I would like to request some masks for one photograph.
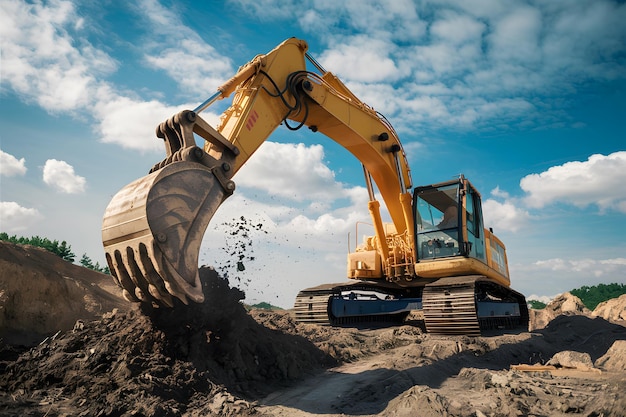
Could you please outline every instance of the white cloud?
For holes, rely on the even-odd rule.
[[[184,108],[180,107],[167,106],[157,100],[145,101],[120,95],[106,86],[98,90],[98,101],[93,110],[95,116],[100,122],[97,127],[101,140],[105,143],[117,144],[124,148],[142,151],[164,151],[163,140],[157,138],[155,133],[157,125]]]
[[[3,232],[10,233],[16,233],[27,229],[32,225],[42,219],[41,215],[35,208],[26,208],[21,206],[15,202],[4,202],[0,202],[0,228]]]
[[[600,284],[618,283],[626,284],[626,258],[620,257],[601,259],[582,258],[553,258],[520,264],[509,265],[514,287],[526,294],[532,294],[526,299],[538,299],[545,302],[543,298],[534,294],[546,295],[557,294],[584,286],[592,286]],[[549,299],[555,298],[552,295]]]
[[[490,227],[497,231],[510,231],[515,232],[524,228],[528,223],[531,218],[530,213],[517,205],[514,200],[508,200],[501,202],[491,199],[485,199],[482,204],[484,215],[485,227]]]
[[[171,106],[155,100],[143,100],[135,93],[123,93],[100,77],[116,70],[117,64],[111,57],[88,42],[85,34],[80,31],[85,27],[84,18],[78,16],[73,3],[66,1],[30,4],[14,1],[2,2],[0,33],[3,39],[2,64],[3,80],[26,101],[35,101],[48,112],[85,112],[95,118],[94,128],[102,141],[141,151],[163,151],[163,143],[156,139],[154,132],[157,125],[184,108],[192,108],[196,105]],[[147,15],[154,23],[153,28],[163,41],[158,43],[159,55],[146,57],[151,65],[163,69],[187,91],[204,98],[214,91],[226,75],[232,73],[230,61],[218,55],[212,47],[203,42],[198,35],[182,25],[171,25],[180,18],[155,2],[148,1],[137,11]],[[216,117],[208,113],[202,116],[216,121]]]
[[[305,2],[266,0],[259,2],[239,0],[230,5],[268,20],[297,19],[303,29],[328,46],[326,50],[312,51],[328,69],[338,74],[366,103],[415,131],[441,126],[465,129],[481,128],[491,121],[498,120],[500,129],[516,125],[531,127],[554,122],[551,116],[562,110],[563,100],[582,80],[623,78],[626,73],[621,56],[626,52],[625,36],[626,7],[606,0],[582,1],[573,6],[559,3],[520,6],[509,3],[447,1],[436,6],[409,1]],[[0,33],[3,39],[3,80],[26,101],[34,101],[50,112],[86,112],[97,120],[94,126],[104,142],[147,151],[161,149],[152,139],[154,126],[179,107],[139,97],[137,93],[122,93],[101,77],[116,71],[118,63],[103,50],[97,49],[88,41],[87,30],[94,30],[69,1],[30,4],[17,1],[4,1],[2,5]],[[165,72],[176,82],[188,100],[205,98],[235,70],[231,58],[220,54],[196,32],[184,25],[182,7],[168,9],[155,0],[145,0],[133,9],[139,19],[145,18],[147,31],[142,40],[146,63]],[[145,126],[124,120],[120,112],[124,104]],[[533,101],[538,94],[547,95],[540,110]]]
[[[323,163],[324,151],[321,145],[306,146],[302,144],[284,144],[266,141],[249,161],[244,165],[235,178],[238,185],[258,189],[267,194],[278,196],[295,201],[331,201],[344,196],[345,191],[343,186],[335,180],[334,173]]]
[[[332,72],[337,74],[344,82],[352,81],[367,82],[393,81],[403,74],[390,56],[396,47],[390,42],[363,35],[346,38],[321,54],[318,60],[325,68],[332,68]]]
[[[14,156],[1,150],[0,151],[0,175],[6,176],[8,177],[18,175],[23,175],[26,173],[27,169],[25,165],[25,158],[18,159]]]
[[[540,62],[542,56],[540,48],[539,39],[542,28],[542,18],[540,10],[533,7],[522,6],[510,10],[508,14],[495,21],[489,36],[491,47],[489,52],[496,60],[508,62],[515,61],[527,66],[531,64],[535,65]]]
[[[63,193],[72,194],[81,193],[85,191],[86,179],[76,174],[73,167],[64,161],[59,161],[55,159],[50,159],[46,161],[43,170],[43,181],[48,185]]]
[[[37,3],[31,4],[19,1],[3,1],[0,28],[0,36],[3,40],[2,49],[2,65],[3,81],[26,100],[36,102],[43,108],[50,112],[74,111],[87,105],[91,99],[90,94],[96,82],[95,74],[101,74],[114,70],[117,64],[106,54],[93,48],[83,37],[78,43],[69,32],[72,28],[80,29],[79,19],[73,4],[67,1],[58,1],[45,4]]]
[[[564,272],[591,277],[600,278],[615,279],[626,276],[626,258],[600,259],[583,258],[579,259],[569,259],[553,258],[555,259],[540,260],[531,265],[530,269]]]
[[[447,43],[456,44],[476,43],[477,45],[481,45],[481,37],[486,28],[484,23],[468,15],[462,15],[455,12],[443,12],[441,18],[434,21],[430,27],[430,33],[435,37]]]
[[[554,295],[550,296],[542,295],[533,294],[526,296],[526,301],[534,300],[539,301],[547,305],[548,304],[559,295]]]
[[[218,54],[213,47],[205,43],[194,40],[184,39],[175,47],[164,49],[160,49],[158,55],[152,56],[147,54],[146,59],[152,65],[165,71],[170,77],[178,82],[185,92],[196,97],[207,97],[213,94],[222,83],[235,73],[230,60]]]
[[[199,35],[184,24],[178,14],[164,7],[155,0],[143,0],[137,11],[148,19],[151,32],[145,42],[145,58],[149,65],[165,71],[172,79],[176,81],[186,94],[196,98],[206,98],[216,91],[217,87],[234,74],[236,70],[230,58],[219,54],[213,46],[205,42]]]
[[[528,194],[524,201],[530,208],[541,208],[547,205],[561,202],[583,208],[592,205],[597,206],[601,211],[616,210],[625,213],[626,199],[626,151],[619,151],[606,156],[598,154],[590,156],[587,161],[575,161],[552,167],[542,173],[528,175],[520,180],[520,187]]]

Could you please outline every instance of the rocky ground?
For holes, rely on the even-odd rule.
[[[395,327],[333,328],[295,323],[288,311],[245,310],[241,302],[244,293],[232,288],[209,267],[199,270],[207,298],[204,303],[170,310],[146,310],[120,300],[110,278],[64,262],[63,266],[43,250],[0,243],[0,416],[252,416],[530,416],[625,416],[626,404],[626,328],[623,321],[626,302],[624,297],[599,306],[593,313],[581,307],[580,301],[568,293],[553,301],[544,311],[532,312],[531,331],[468,337],[444,337],[425,334],[419,319]]]

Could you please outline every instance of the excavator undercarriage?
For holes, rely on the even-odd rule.
[[[499,285],[483,276],[446,277],[417,287],[398,288],[392,284],[387,285],[376,282],[365,282],[334,284],[327,284],[302,290],[298,293],[294,306],[295,317],[298,322],[336,326],[383,322],[402,323],[411,312],[421,312],[426,330],[433,334],[463,335],[478,336],[484,331],[494,329],[519,329],[526,330],[528,325],[528,310],[524,296],[510,289]]]

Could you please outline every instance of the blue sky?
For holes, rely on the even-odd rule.
[[[529,297],[552,296],[582,285],[626,281],[626,137],[623,126],[626,112],[626,6],[623,2],[604,0],[550,1],[310,1],[242,0],[206,2],[144,0],[135,2],[31,1],[4,0],[0,3],[1,75],[0,116],[0,231],[21,236],[38,235],[69,242],[79,258],[84,253],[103,264],[100,229],[103,212],[112,196],[127,183],[142,176],[164,155],[161,141],[153,138],[156,125],[181,109],[194,108],[246,62],[292,36],[307,40],[310,53],[328,70],[339,76],[361,99],[386,116],[398,131],[411,165],[414,185],[444,181],[464,173],[482,193],[486,221],[507,246],[513,287]],[[361,166],[351,155],[323,136],[280,128],[236,176],[237,192],[226,202],[207,231],[201,252],[202,264],[224,264],[225,223],[242,216],[263,222],[266,233],[252,235],[255,258],[237,278],[251,301],[268,301],[289,308],[299,288],[344,280],[346,249],[354,246],[356,221],[369,221]],[[223,101],[202,114],[212,124],[228,103]]]

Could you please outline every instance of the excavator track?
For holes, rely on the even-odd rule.
[[[479,336],[488,330],[496,330],[520,328],[527,329],[528,323],[528,312],[525,299],[522,295],[506,287],[501,286],[483,276],[466,276],[442,278],[424,285],[422,292],[415,288],[411,289],[409,294],[402,295],[413,310],[422,310],[426,330],[430,334]],[[384,304],[398,302],[400,291],[387,286],[382,283],[369,283],[363,282],[351,284],[329,284],[303,290],[297,295],[294,305],[295,318],[298,322],[312,324],[337,326],[376,322],[401,323],[409,313],[394,311],[386,315]],[[351,303],[350,299],[346,300],[345,292],[355,291],[377,291],[393,296],[388,300],[378,300],[376,305],[382,312],[346,315],[342,317],[333,314],[333,303]]]
[[[474,292],[474,286],[472,282],[465,282],[452,285],[428,285],[424,288],[423,299],[423,312],[425,325],[428,332],[435,334],[444,334],[457,335],[461,334],[471,336],[480,336],[480,325],[477,314]]]
[[[294,308],[296,321],[303,323],[311,324],[330,325],[331,323],[329,315],[329,299],[336,293],[335,286],[331,284],[312,288],[305,289],[299,292],[294,303]]]
[[[483,276],[468,276],[443,278],[425,286],[423,294],[423,308],[424,320],[427,331],[434,334],[479,336],[486,330],[499,329],[511,329],[518,328],[526,330],[528,326],[528,311],[525,299],[522,295],[510,289],[497,284]]]

